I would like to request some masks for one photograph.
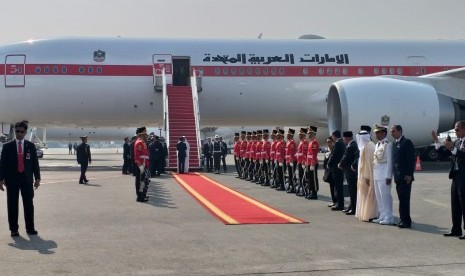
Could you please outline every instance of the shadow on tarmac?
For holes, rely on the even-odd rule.
[[[41,254],[54,254],[55,252],[51,250],[57,248],[57,244],[55,241],[42,239],[41,237],[37,235],[38,236],[29,236],[30,240],[26,239],[21,236],[13,238],[14,239],[14,243],[9,243],[8,245],[15,248],[22,250],[34,250]]]
[[[411,230],[421,232],[433,234],[442,234],[449,231],[450,230],[442,227],[439,227],[435,225],[426,224],[414,222],[413,221]]]
[[[177,207],[174,202],[170,193],[156,180],[161,178],[158,176],[157,178],[152,178],[152,180],[148,188],[147,194],[150,198],[148,202],[145,204],[149,204],[155,207],[172,208],[177,209]],[[163,175],[160,177],[163,178],[172,177],[168,175]]]

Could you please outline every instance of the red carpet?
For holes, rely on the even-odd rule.
[[[221,184],[199,173],[192,173],[188,174],[174,174],[175,179],[197,200],[210,212],[220,220],[229,225],[242,224],[274,224],[297,223],[308,223],[304,221],[286,214],[268,206]]]

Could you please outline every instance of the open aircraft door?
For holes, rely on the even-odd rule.
[[[154,74],[155,76],[163,74],[162,73],[163,69],[165,70],[166,80],[166,84],[170,86],[173,82],[173,72],[172,55],[168,54],[154,54],[153,57],[153,64]]]
[[[25,87],[25,67],[26,55],[7,55],[5,61],[5,87]]]

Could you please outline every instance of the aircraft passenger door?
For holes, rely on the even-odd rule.
[[[5,61],[5,87],[25,87],[25,67],[26,55],[7,55]]]
[[[176,56],[174,57],[173,58],[173,86],[190,86],[190,58],[188,57],[182,57]]]
[[[166,85],[171,85],[173,82],[173,72],[172,67],[173,69],[172,60],[172,56],[169,54],[154,54],[153,57],[153,63],[154,75],[159,75],[161,74],[163,69],[165,69],[166,81]]]

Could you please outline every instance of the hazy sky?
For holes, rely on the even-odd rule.
[[[431,39],[465,39],[465,0],[459,0],[289,0],[285,1],[269,0],[260,1],[256,0],[167,0],[163,1],[151,0],[2,0],[0,5],[0,44],[20,41],[35,38],[63,36],[104,36],[147,37],[225,38],[255,38],[262,32],[264,38],[295,38],[303,34],[316,34],[329,38],[342,38]]]

